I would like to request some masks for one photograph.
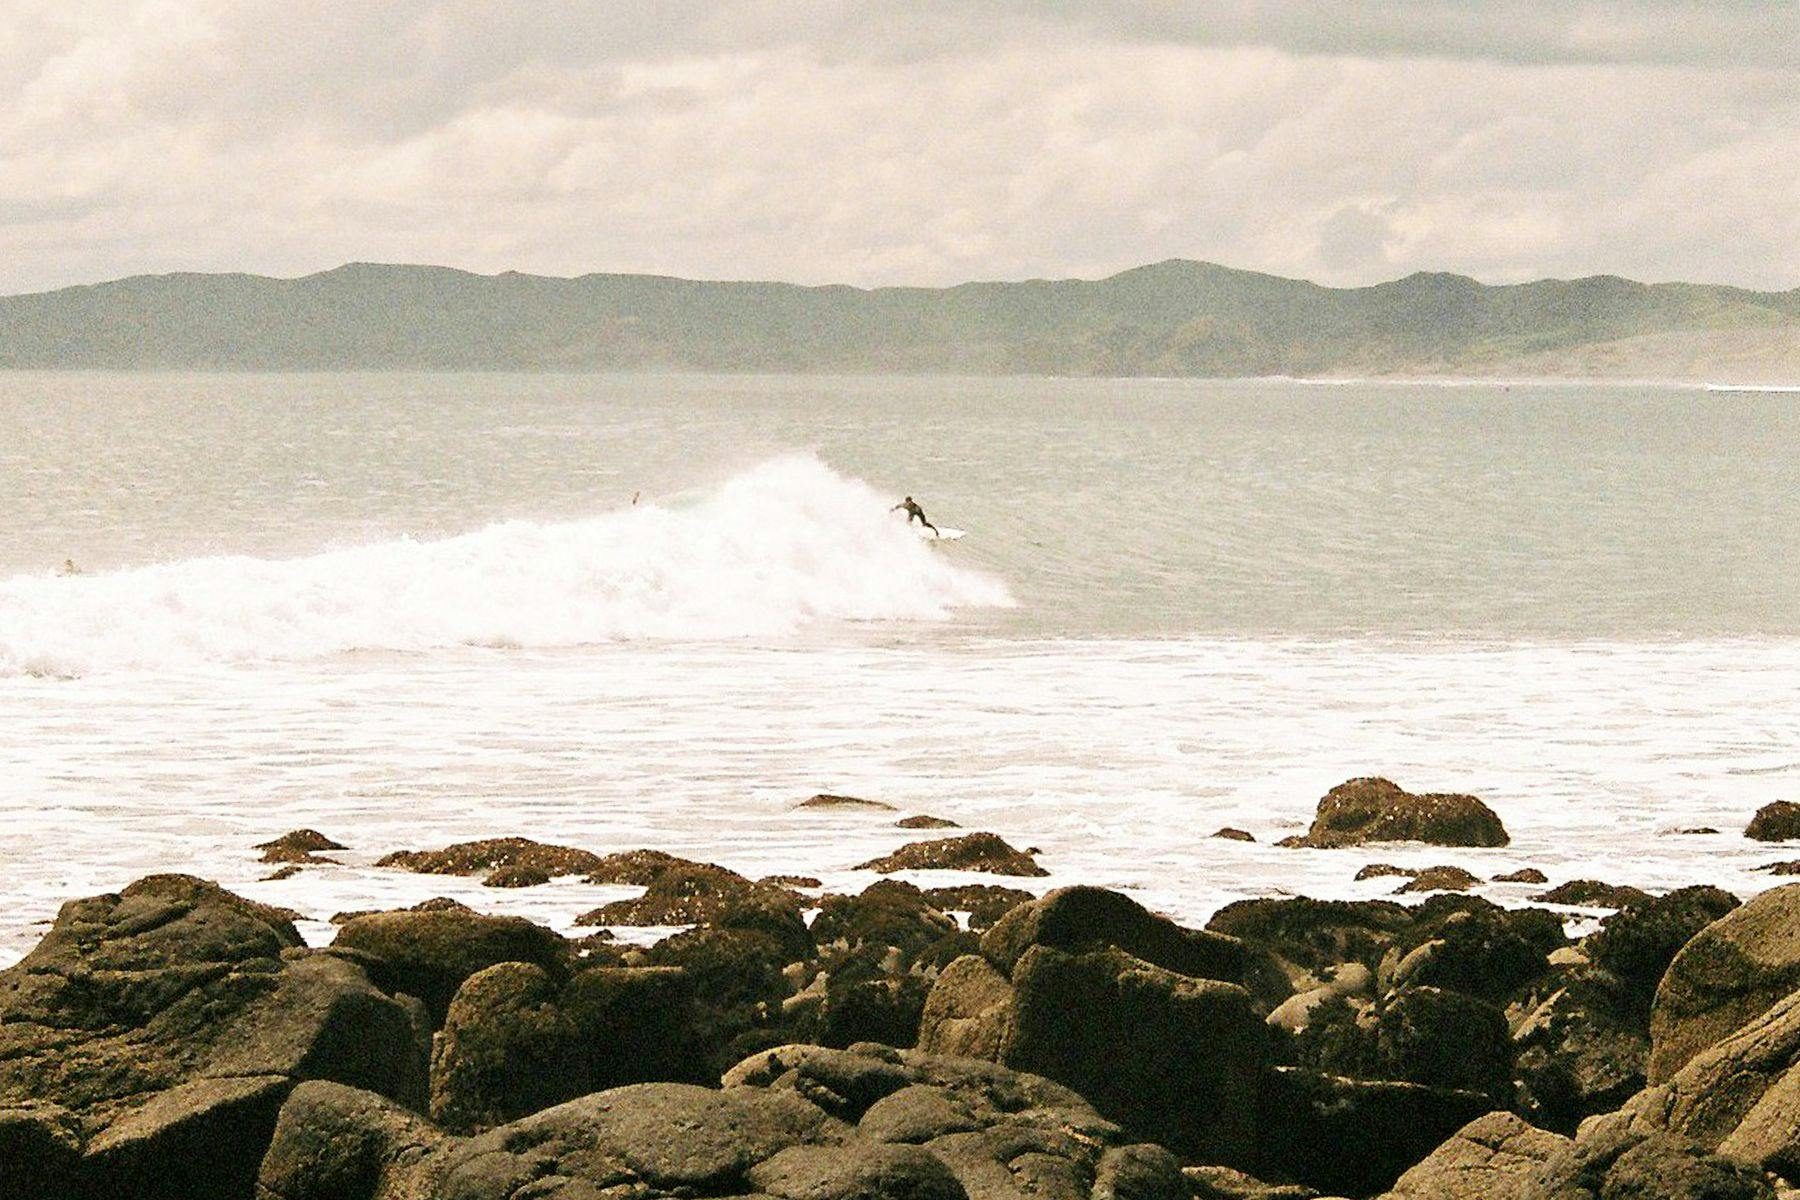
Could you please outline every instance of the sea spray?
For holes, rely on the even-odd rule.
[[[918,539],[877,491],[807,455],[768,460],[683,503],[639,505],[568,523],[508,522],[440,541],[390,541],[287,560],[223,557],[203,558],[91,576],[26,576],[0,582],[0,674],[76,674],[205,662],[309,658],[360,649],[415,651],[458,645],[545,647],[640,639],[709,640],[785,634],[820,620],[938,620],[958,608],[1010,605],[1006,586]]]

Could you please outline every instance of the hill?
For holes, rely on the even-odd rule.
[[[1337,288],[1185,260],[1169,260],[1100,279],[971,283],[945,288],[807,286],[609,274],[562,278],[513,273],[485,276],[441,267],[355,264],[295,279],[176,273],[0,298],[0,368],[348,370],[352,369],[939,373],[1197,376],[1470,375],[1627,376],[1785,382],[1800,379],[1800,290],[1778,293],[1678,283],[1648,285],[1610,276],[1491,287],[1458,275],[1421,273],[1371,287]]]

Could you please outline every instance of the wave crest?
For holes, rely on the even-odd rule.
[[[788,456],[748,469],[691,504],[638,506],[568,523],[507,522],[446,540],[385,542],[281,561],[238,557],[203,558],[86,577],[26,576],[0,582],[0,674],[74,674],[201,662],[310,658],[357,649],[424,650],[449,646],[550,647],[629,639],[709,640],[784,634],[819,620],[936,620],[959,608],[1011,605],[1002,582],[957,564],[906,529],[877,491],[806,456]]]

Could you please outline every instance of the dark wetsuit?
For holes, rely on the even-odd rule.
[[[909,525],[915,517],[924,527],[932,530],[934,534],[939,532],[936,526],[929,522],[920,506],[908,496],[891,511],[903,510],[907,513]]]

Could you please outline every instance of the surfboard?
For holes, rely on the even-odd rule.
[[[934,535],[933,530],[920,526],[913,526],[919,536],[926,540],[943,540],[952,541],[960,539],[965,536],[966,530],[948,527],[940,527]]]

